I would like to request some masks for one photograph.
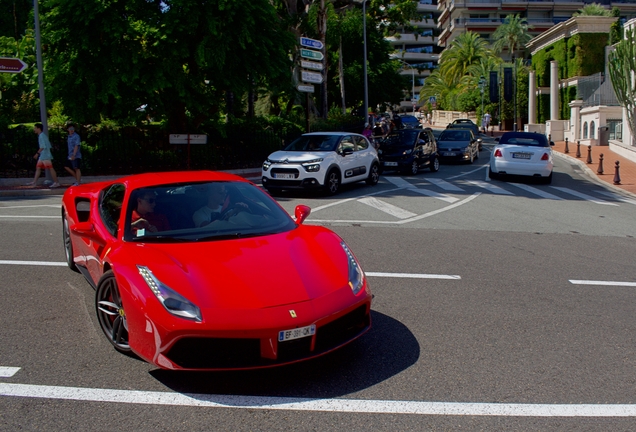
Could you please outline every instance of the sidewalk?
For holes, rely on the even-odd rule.
[[[0,197],[21,197],[32,196],[55,195],[63,195],[67,188],[75,181],[71,176],[59,177],[59,181],[62,187],[51,189],[43,184],[45,177],[43,176],[39,179],[37,188],[25,185],[33,179],[31,178],[0,178]],[[260,181],[261,177],[261,167],[233,170],[223,170],[223,172],[234,174],[245,178],[252,181]],[[120,175],[115,176],[82,176],[82,184],[104,181],[109,181],[124,177]]]

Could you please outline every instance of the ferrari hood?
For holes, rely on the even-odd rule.
[[[253,309],[273,307],[307,301],[326,295],[348,285],[348,267],[346,254],[340,244],[341,240],[337,235],[320,227],[301,226],[294,230],[284,233],[246,239],[200,242],[202,243],[159,244],[155,243],[137,244],[136,258],[137,264],[148,267],[163,283],[204,308]]]

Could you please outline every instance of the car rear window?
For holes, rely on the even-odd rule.
[[[504,136],[500,141],[500,144],[508,144],[524,146],[544,147],[548,147],[549,145],[546,139],[542,139],[541,137],[528,137],[512,136],[508,137]]]

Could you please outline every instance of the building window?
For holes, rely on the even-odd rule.
[[[590,124],[590,139],[595,139],[595,123],[593,120]]]
[[[583,139],[587,139],[588,137],[588,123],[586,122],[584,122],[583,127]]]

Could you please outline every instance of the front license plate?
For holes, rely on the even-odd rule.
[[[312,323],[312,325],[304,327],[293,329],[288,330],[280,331],[278,337],[278,341],[281,342],[300,338],[312,336],[315,334],[316,329],[316,325]]]
[[[531,153],[512,153],[512,157],[514,158],[521,159],[530,159],[532,155]]]
[[[387,162],[389,161],[383,163],[385,164],[383,165],[388,166],[396,166],[399,164],[396,162]]]
[[[456,156],[456,153],[454,152],[443,152],[442,155],[445,156]]]
[[[295,175],[293,174],[286,174],[276,173],[278,174],[274,174],[274,178],[281,179],[295,179]]]

